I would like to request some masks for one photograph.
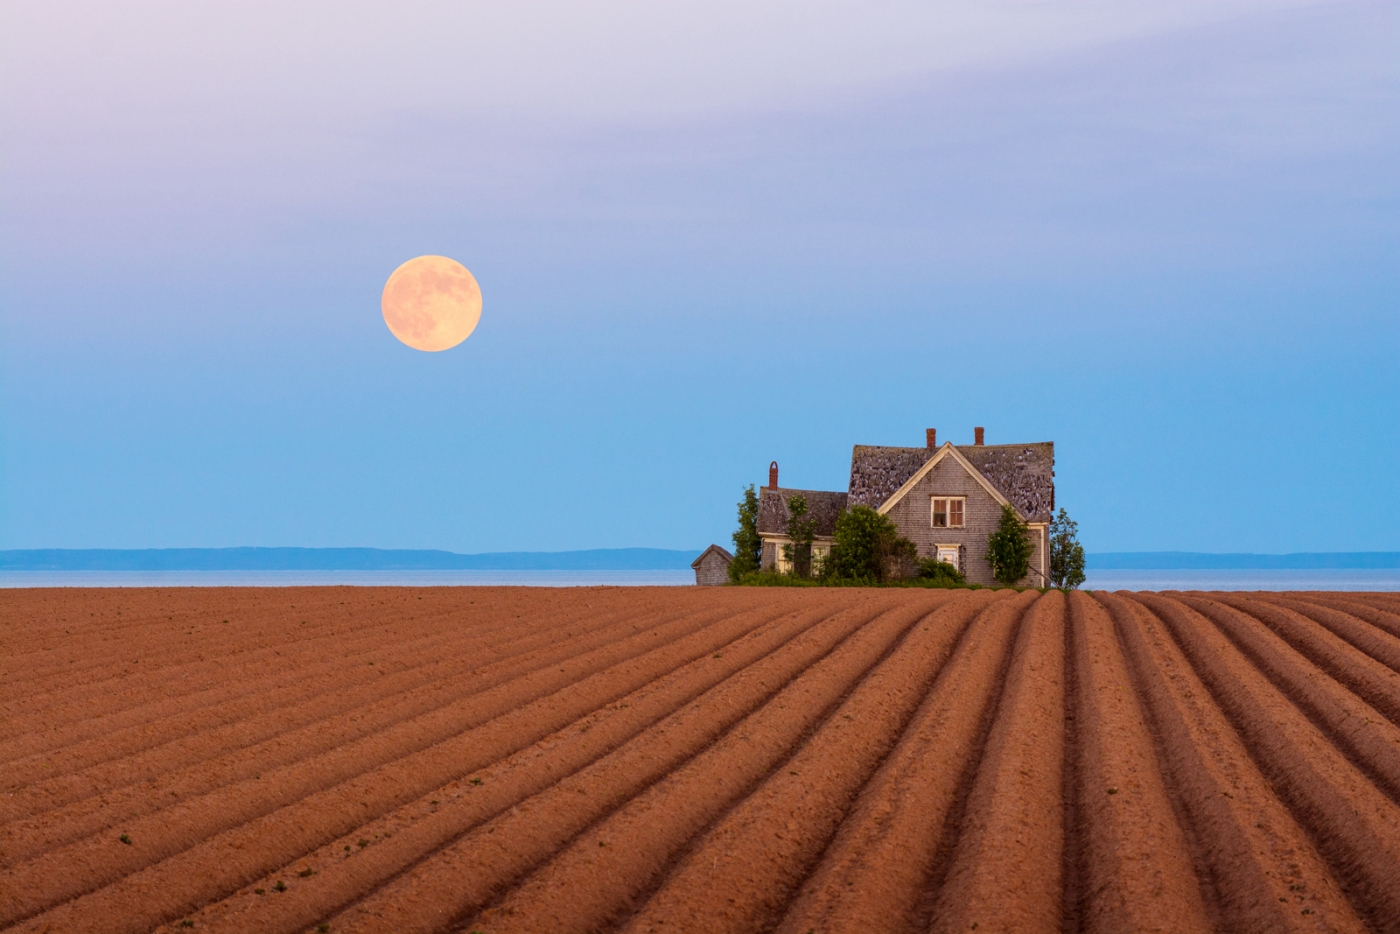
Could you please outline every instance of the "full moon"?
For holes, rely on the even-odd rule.
[[[414,349],[431,352],[447,350],[461,343],[473,332],[480,319],[482,299],[477,281],[463,265],[447,257],[426,255],[409,260],[394,270],[387,281],[382,294],[382,312],[386,325],[398,340]]]

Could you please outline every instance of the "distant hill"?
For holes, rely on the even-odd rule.
[[[1089,570],[1208,569],[1236,570],[1251,569],[1400,569],[1400,552],[1310,553],[1272,554],[1167,552],[1090,553],[1086,557],[1086,565]]]
[[[435,550],[392,550],[365,548],[234,547],[230,548],[146,549],[49,549],[0,551],[0,570],[165,571],[440,570],[686,570],[703,549],[675,550],[644,548],[601,549],[559,552],[519,552],[464,554]]]

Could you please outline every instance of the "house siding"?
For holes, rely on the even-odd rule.
[[[988,538],[1000,522],[1001,506],[981,484],[953,457],[945,457],[886,513],[903,535],[915,543],[920,557],[935,557],[938,545],[961,545],[962,570],[970,583],[996,584],[986,559]],[[935,496],[965,497],[965,528],[934,528],[931,524],[931,499]],[[1042,565],[1043,535],[1036,527],[1030,531],[1036,550],[1031,559],[1031,568],[1038,570]],[[1040,577],[1034,571],[1019,583],[1029,586],[1044,586]]]

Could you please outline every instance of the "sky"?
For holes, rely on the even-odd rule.
[[[1400,6],[1365,2],[969,2],[73,3],[0,1],[0,548],[351,546],[489,551],[728,545],[741,492],[779,460],[784,487],[846,489],[852,444],[922,445],[927,426],[954,443],[1055,441],[1057,493],[1089,551],[1400,551]],[[449,255],[472,270],[484,294],[480,326],[460,347],[430,355],[397,343],[381,318],[380,290],[396,266],[419,254]]]

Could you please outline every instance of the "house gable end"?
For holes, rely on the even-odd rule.
[[[1008,505],[1010,501],[994,486],[949,442],[945,442],[936,455],[930,459],[876,510],[882,515],[887,515],[937,467],[947,459],[951,459],[963,469],[999,506]],[[1024,521],[1025,517],[1017,508],[1017,515]]]

